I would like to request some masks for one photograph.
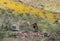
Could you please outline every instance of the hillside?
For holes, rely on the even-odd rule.
[[[60,41],[60,0],[0,0],[0,41]]]
[[[28,2],[29,4],[27,5],[27,2],[26,2],[22,0],[21,2],[18,2],[18,1],[7,0],[7,1],[3,0],[0,1],[0,8],[2,8],[6,10],[9,9],[13,10],[14,13],[17,14],[17,13],[23,13],[23,15],[26,15],[26,13],[33,13],[31,15],[33,15],[34,17],[38,17],[36,16],[37,13],[39,15],[39,17],[41,17],[41,18],[45,19],[45,17],[47,17],[46,20],[49,20],[50,22],[54,22],[55,20],[54,16],[58,19],[60,18],[60,13],[55,13],[55,11],[54,12],[49,10],[48,11],[44,9],[41,9],[42,8],[38,9],[38,6],[35,8],[35,6],[32,7],[32,6],[29,5],[30,4],[29,1]],[[34,4],[33,1],[31,1],[31,4]],[[50,4],[50,5],[53,5],[49,3],[48,5]],[[38,2],[40,4],[37,0],[36,2]],[[43,1],[41,1],[43,3]],[[49,6],[52,7],[52,6]],[[48,1],[47,2],[48,3]],[[35,2],[35,1],[34,1]],[[50,1],[49,1],[50,2]],[[22,2],[22,3],[21,3]],[[42,5],[42,4],[41,5]],[[46,5],[45,5],[46,6]],[[49,9],[49,8],[48,9]]]
[[[40,8],[44,8],[44,10],[48,10],[54,12],[60,12],[60,7],[59,9],[60,5],[60,0],[13,0],[16,2],[21,2],[26,5],[29,6],[31,6],[39,9]]]

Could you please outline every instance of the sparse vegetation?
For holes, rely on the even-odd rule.
[[[18,25],[20,29],[18,32],[24,31],[29,32],[30,31],[31,32],[32,31],[33,33],[34,30],[32,26],[32,24],[36,22],[38,25],[38,29],[39,27],[38,31],[44,33],[46,32],[50,34],[51,33],[55,33],[53,32],[57,33],[55,32],[60,32],[59,28],[60,30],[59,26],[60,28],[60,25],[58,24],[57,24],[53,23],[55,24],[48,22],[48,19],[47,21],[44,19],[40,17],[39,19],[39,17],[35,18],[28,13],[27,14],[26,16],[21,15],[24,13],[18,14],[11,13],[7,10],[3,10],[4,9],[0,10],[1,11],[0,14],[1,15],[3,16],[0,16],[0,19],[3,20],[1,23],[0,27],[1,31],[1,35],[2,41],[6,40],[7,41],[12,41],[10,40],[14,41],[18,40],[18,41],[22,40],[20,41],[29,41],[27,40],[34,41],[41,41],[39,40],[43,41],[51,41],[47,38],[46,37],[41,39],[38,37],[31,39],[26,40],[25,38],[23,39],[19,38],[21,39],[17,38],[15,39],[12,37],[10,36],[13,35],[14,31],[11,30],[12,23],[13,24],[18,24]],[[57,39],[59,39],[59,36],[57,35],[56,39],[56,41],[60,41],[58,40]],[[3,15],[2,10],[4,13]],[[3,38],[2,39],[2,37],[3,37]],[[9,38],[8,39],[8,37],[9,37]],[[47,39],[48,40],[46,40],[46,39]]]
[[[29,6],[26,6],[22,4],[19,4],[15,2],[8,0],[6,2],[3,0],[1,0],[0,5],[2,5],[2,7],[0,6],[1,7],[0,10],[0,41],[60,41],[60,24],[59,23],[55,23],[56,20],[60,19],[60,14],[56,14],[45,12],[44,12],[41,10],[36,9]],[[19,30],[18,31],[14,31],[11,29],[13,24],[16,24],[19,28]],[[33,31],[37,29],[34,29],[32,25],[33,23],[37,23],[38,27],[37,31],[38,29],[38,32],[35,32]],[[44,33],[46,33],[48,34],[44,36]],[[7,5],[8,8],[6,8]]]

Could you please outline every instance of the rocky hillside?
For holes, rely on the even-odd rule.
[[[47,10],[55,12],[60,12],[60,7],[59,9],[60,5],[60,0],[13,0],[16,2],[20,2],[21,4],[21,2],[26,5],[29,6],[31,6],[37,8],[44,8],[42,9]]]

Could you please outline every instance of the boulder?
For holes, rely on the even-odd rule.
[[[19,26],[17,24],[13,24],[11,28],[13,31],[18,31],[19,30]]]

